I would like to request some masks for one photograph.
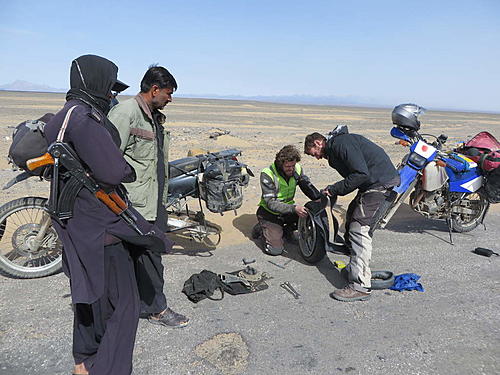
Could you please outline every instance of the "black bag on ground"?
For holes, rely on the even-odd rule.
[[[214,300],[221,300],[224,296],[224,292],[222,287],[222,283],[219,278],[218,275],[213,272],[207,270],[203,270],[203,271],[197,274],[193,274],[189,279],[185,281],[182,291],[188,298],[192,302],[196,303],[206,298]],[[221,294],[221,298],[212,298],[212,296],[216,290],[220,290]]]
[[[500,203],[500,167],[495,169],[488,173],[485,177],[486,181],[482,189],[482,192],[486,199],[491,203]]]
[[[51,113],[48,113],[37,120],[28,120],[23,122],[16,126],[12,136],[12,143],[9,149],[8,156],[10,161],[15,165],[21,169],[32,175],[41,176],[46,166],[38,168],[33,171],[27,170],[26,162],[31,159],[44,155],[47,151],[48,145],[43,132],[45,124],[55,115]]]
[[[222,300],[224,296],[224,292],[234,295],[251,293],[267,289],[268,285],[265,281],[267,277],[262,277],[258,280],[253,281],[245,279],[238,275],[243,271],[240,270],[224,274],[218,275],[211,271],[203,270],[202,272],[192,275],[189,279],[185,281],[182,291],[188,298],[192,302],[196,303],[206,298],[213,300]],[[221,294],[220,298],[213,298],[212,296],[218,289]]]
[[[242,166],[238,161],[230,159],[221,159],[212,161],[208,164],[203,174],[203,180],[201,183],[202,193],[202,197],[205,201],[207,207],[211,212],[218,213],[234,210],[242,206],[243,196],[242,187],[245,183],[245,177],[242,171]]]

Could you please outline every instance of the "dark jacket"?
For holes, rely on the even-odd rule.
[[[63,257],[65,271],[70,278],[73,303],[93,303],[103,294],[105,278],[104,257],[106,233],[122,239],[131,239],[138,237],[135,231],[86,189],[84,187],[78,194],[74,206],[73,217],[65,221],[63,226],[53,220],[53,224],[64,246]],[[79,100],[69,100],[45,127],[45,134],[49,144],[54,142],[67,112],[73,105],[77,105],[71,115],[65,134],[64,139],[75,151],[92,176],[99,184],[114,188],[131,175],[132,170],[123,157],[122,153],[103,124],[105,116],[99,122],[91,114],[91,106]],[[153,228],[141,215],[134,211],[138,219],[137,224],[145,234]],[[167,250],[171,248],[171,242],[157,229],[156,234],[163,242],[162,248]]]
[[[326,157],[330,166],[339,172],[344,179],[332,185],[328,185],[328,189],[332,194],[341,195],[346,195],[357,189],[361,191],[377,188],[389,188],[399,183],[399,176],[390,159],[383,149],[363,136],[356,134],[349,134],[346,126],[339,126],[331,133],[327,139],[325,151]]]

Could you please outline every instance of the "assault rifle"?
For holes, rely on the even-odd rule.
[[[82,188],[86,188],[112,211],[119,216],[139,234],[145,235],[136,225],[137,217],[132,213],[127,204],[119,195],[115,190],[107,194],[93,179],[85,169],[73,149],[66,143],[56,141],[49,146],[48,152],[37,158],[31,159],[26,162],[28,170],[33,170],[39,167],[44,166],[53,165],[53,170],[51,182],[51,191],[48,205],[49,213],[53,218],[59,221],[68,219],[73,216],[73,209],[76,198]],[[60,182],[61,178],[65,180],[64,186],[60,190]]]

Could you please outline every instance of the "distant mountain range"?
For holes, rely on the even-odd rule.
[[[23,91],[46,92],[66,92],[68,89],[54,88],[47,85],[33,83],[21,80],[17,80],[9,84],[0,85],[0,90],[9,91]]]
[[[390,108],[395,104],[382,103],[379,99],[349,95],[345,96],[325,95],[321,96],[309,95],[293,95],[255,96],[233,95],[203,94],[179,94],[175,97],[186,98],[235,100],[240,100],[279,103],[295,104],[316,105],[351,106],[370,107],[381,107]],[[17,80],[9,84],[0,85],[0,90],[9,91],[51,92],[52,93],[62,93],[67,91],[67,89],[61,88],[55,88],[47,85],[34,83],[21,80]],[[499,113],[499,110],[475,110],[471,108],[465,109],[457,107],[441,106],[432,107],[433,110],[444,110],[473,112],[471,111],[490,113]],[[124,95],[135,95],[135,93]]]
[[[327,105],[342,105],[377,106],[381,106],[374,99],[368,98],[364,98],[353,96],[344,96],[346,97],[336,96],[290,95],[262,96],[225,95],[211,94],[179,94],[178,97],[189,98],[223,99],[234,100],[243,100],[258,101],[278,103],[304,104]],[[17,80],[9,84],[0,85],[0,90],[9,91],[53,92],[55,93],[66,92],[68,89],[55,88],[47,85],[34,83],[22,80]]]
[[[367,98],[355,96],[339,96],[329,95],[325,96],[305,95],[287,95],[265,96],[253,96],[231,95],[203,94],[179,94],[178,97],[191,98],[223,99],[230,100],[239,100],[256,101],[278,103],[298,104],[327,105],[354,106],[384,107],[390,105],[384,105],[372,98]]]

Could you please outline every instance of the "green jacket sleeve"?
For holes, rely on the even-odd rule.
[[[119,103],[111,109],[108,115],[108,119],[114,124],[118,131],[121,139],[120,149],[124,152],[126,148],[129,141],[130,131],[131,125],[133,121],[131,114],[123,110],[123,106],[122,108]]]

